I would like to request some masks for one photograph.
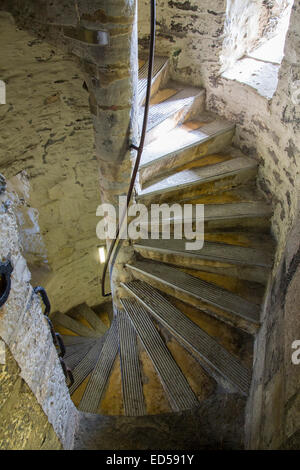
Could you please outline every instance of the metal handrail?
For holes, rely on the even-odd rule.
[[[0,273],[1,279],[4,279],[4,288],[3,292],[0,292],[0,307],[2,307],[6,302],[9,296],[11,288],[11,275],[13,271],[13,267],[10,261],[7,261],[3,263],[0,263]]]
[[[151,14],[151,27],[150,40],[149,57],[148,68],[147,89],[146,94],[144,116],[141,137],[139,146],[132,145],[131,148],[137,150],[137,155],[127,195],[127,201],[126,208],[118,227],[116,235],[110,246],[107,258],[103,269],[103,273],[101,282],[102,296],[106,297],[111,295],[111,293],[105,293],[105,280],[109,263],[116,244],[119,239],[120,229],[126,216],[136,179],[139,168],[141,158],[144,148],[144,146],[147,129],[149,111],[151,94],[151,89],[153,73],[154,54],[155,46],[156,14],[156,0],[151,0],[150,4]],[[115,258],[111,268],[111,270],[116,259]]]
[[[52,322],[49,317],[51,309],[51,305],[47,294],[45,289],[41,286],[36,286],[33,290],[35,294],[40,296],[43,303],[45,307],[44,316],[49,326],[52,338],[54,345],[57,350],[58,355],[63,372],[65,376],[66,380],[70,380],[68,386],[69,388],[73,385],[74,381],[74,377],[71,370],[67,367],[63,359],[66,353],[66,349],[62,338],[60,334],[55,331]]]

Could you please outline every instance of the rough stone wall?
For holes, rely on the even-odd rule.
[[[263,4],[261,0],[246,2],[242,0],[228,0],[225,25],[224,30],[224,40],[222,53],[220,57],[222,65],[221,69],[222,71],[233,65],[235,61],[244,56],[246,52],[252,49],[262,33],[263,27],[267,24],[261,24],[260,20]]]
[[[226,69],[256,46],[267,39],[274,33],[279,18],[284,11],[289,8],[290,0],[271,1],[251,0],[207,0],[199,2],[195,0],[184,1],[162,0],[157,3],[157,53],[170,57],[172,77],[180,81],[200,86],[207,86],[209,82],[214,83],[221,71]],[[139,4],[139,42],[141,50],[147,51],[149,40],[150,2],[148,0]]]
[[[220,68],[220,56],[222,49],[224,26],[226,15],[226,0],[204,0],[200,2],[196,0],[181,1],[167,0],[157,1],[157,35],[156,50],[159,55],[165,55],[170,58],[171,74],[173,78],[184,83],[193,84],[197,86],[203,86],[207,78],[214,73],[218,73]],[[150,21],[150,11],[149,0],[139,3],[138,23],[139,27],[139,44],[142,51],[148,49]]]
[[[84,75],[89,93],[90,112],[95,134],[95,145],[96,163],[100,176],[100,190],[102,202],[112,202],[116,207],[119,195],[127,194],[132,168],[132,161],[135,157],[135,152],[129,152],[130,141],[136,141],[137,131],[137,111],[135,91],[137,87],[137,45],[136,22],[136,0],[116,0],[109,2],[102,0],[82,1],[55,1],[50,3],[42,0],[36,3],[15,1],[9,2],[2,0],[3,6],[14,14],[19,24],[38,32],[43,36],[77,58]],[[109,47],[98,46],[87,41],[80,42],[64,35],[66,25],[73,27],[78,26],[85,32],[106,30],[109,35]],[[114,298],[118,302],[118,287],[120,279],[125,280],[126,274],[123,268],[124,262],[129,260],[134,253],[127,243],[123,243],[112,276],[114,291]],[[90,272],[85,274],[82,268],[83,275],[82,292],[89,304],[94,304],[88,299],[89,291],[95,287],[101,302],[99,283],[101,275],[97,278]],[[68,264],[72,272],[77,265],[81,267],[82,251],[87,252],[84,240],[88,237],[84,234],[74,252],[74,265]],[[76,209],[77,214],[83,210],[83,223],[90,222],[86,220],[89,211],[84,206]],[[84,191],[85,182],[77,181],[78,187]],[[87,186],[89,191],[93,184],[94,172]],[[52,189],[54,201],[59,186]],[[65,209],[72,219],[73,210]],[[73,289],[77,281],[74,277],[73,285],[71,279],[70,284]],[[77,147],[81,150],[84,144],[80,142]],[[89,264],[93,265],[94,259],[89,258]],[[97,220],[92,226],[92,231],[96,228]],[[84,162],[82,169],[87,170],[87,166]],[[66,187],[66,193],[70,194],[70,188]],[[96,204],[91,210],[94,216]],[[57,288],[59,281],[53,279]],[[68,309],[65,302],[64,310]],[[77,284],[76,289],[80,296]]]
[[[101,302],[99,287],[101,268],[98,261],[96,227],[97,222],[96,209],[100,201],[98,170],[94,147],[93,123],[89,108],[88,94],[83,88],[84,77],[74,59],[26,31],[18,29],[12,22],[12,17],[0,16],[0,76],[6,83],[7,105],[0,105],[0,120],[1,144],[0,167],[3,174],[10,179],[20,172],[25,171],[28,177],[25,202],[19,216],[22,232],[31,233],[30,240],[23,240],[23,248],[35,281],[44,285],[47,289],[54,308],[63,311],[84,301],[93,306]]]
[[[299,153],[300,143],[300,136],[299,129],[300,123],[299,88],[300,70],[299,66],[300,46],[299,38],[300,10],[299,3],[295,3],[293,7],[285,47],[285,55],[280,68],[278,85],[277,90],[272,99],[268,100],[260,95],[252,88],[246,85],[219,77],[215,83],[207,82],[207,104],[209,108],[237,123],[236,139],[235,144],[242,149],[245,153],[258,159],[260,164],[259,183],[274,205],[274,214],[272,225],[278,245],[275,269],[281,257],[285,246],[286,237],[293,223],[295,217],[297,204],[297,186],[299,186],[299,179],[300,157]]]
[[[77,424],[78,413],[71,400],[56,350],[53,343],[49,327],[43,315],[39,299],[34,293],[30,281],[30,274],[25,260],[20,251],[20,245],[15,212],[19,202],[17,194],[3,191],[0,196],[0,257],[1,261],[11,260],[13,267],[11,292],[7,301],[0,310],[0,340],[6,344],[7,360],[1,370],[1,395],[0,420],[2,427],[1,439],[5,447],[36,445],[42,445],[43,438],[50,439],[49,445],[61,445],[67,449],[72,448],[74,436]],[[46,435],[51,428],[46,425],[46,420],[50,423],[58,439]],[[17,434],[8,441],[7,432],[15,428]],[[18,408],[28,397],[28,408]],[[22,421],[23,418],[27,420],[28,428],[21,430],[27,423]],[[21,401],[16,404],[12,394]],[[30,409],[32,409],[32,421],[29,420]],[[6,416],[11,405],[11,414]],[[21,439],[17,445],[17,435]]]
[[[293,223],[297,201],[296,189],[300,163],[299,154],[300,141],[299,126],[299,83],[300,75],[299,62],[300,48],[299,39],[300,9],[299,2],[294,2],[285,48],[285,56],[280,69],[277,90],[272,100],[268,100],[257,93],[255,89],[236,81],[225,79],[220,75],[222,54],[226,56],[226,46],[230,47],[232,55],[237,45],[235,58],[239,58],[243,53],[255,44],[254,37],[257,31],[268,36],[274,28],[274,22],[282,9],[286,8],[286,2],[259,2],[252,0],[246,2],[214,0],[200,3],[193,0],[182,2],[168,1],[157,2],[157,53],[171,56],[171,77],[183,82],[205,87],[207,92],[207,108],[235,122],[237,127],[235,144],[247,154],[259,160],[260,166],[259,182],[261,187],[274,203],[275,214],[272,222],[273,232],[278,241],[277,266],[284,249],[286,236]],[[142,50],[148,46],[149,30],[149,1],[139,7],[139,40]],[[226,30],[230,25],[230,18],[242,4],[243,15],[237,15],[240,19],[239,25],[231,30],[232,38]],[[254,15],[255,5],[257,9]]]
[[[85,55],[81,55],[81,65],[85,71],[88,89],[90,94],[91,111],[94,125],[97,162],[100,174],[100,189],[102,202],[112,204],[117,210],[119,206],[119,196],[126,196],[129,187],[133,164],[136,152],[130,151],[130,142],[138,145],[137,138],[137,88],[138,68],[136,14],[136,0],[115,0],[111,3],[104,0],[97,0],[88,5],[83,2],[79,3],[79,12],[82,26],[90,28],[92,27],[105,28],[110,36],[110,48],[103,48],[100,55],[88,59]],[[122,307],[119,301],[122,291],[120,281],[126,282],[130,276],[124,269],[124,264],[134,256],[133,249],[125,239],[117,252],[117,259],[113,254],[114,268],[110,273],[110,285],[115,306]],[[107,239],[107,246],[110,246],[111,240]]]
[[[299,288],[300,282],[300,197],[299,199],[298,212],[295,224],[289,234],[285,251],[281,260],[277,275],[269,287],[269,293],[265,303],[264,320],[263,325],[259,332],[255,346],[254,377],[246,418],[246,431],[247,447],[253,449],[299,449],[300,445],[300,365],[292,363],[292,355],[295,351],[292,347],[293,342],[300,339],[300,320],[299,316],[300,294]]]
[[[8,348],[6,346],[5,351],[5,364],[0,364],[0,450],[61,450],[63,447],[47,418],[27,384],[20,376],[20,370]]]
[[[226,19],[224,29],[224,41],[220,58],[222,66],[221,71],[228,69],[239,59],[248,54],[251,50],[265,41],[274,35],[280,18],[290,7],[291,0],[270,0],[263,2],[259,0],[246,1],[242,0],[228,0],[227,4]]]

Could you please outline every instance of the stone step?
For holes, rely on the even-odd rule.
[[[162,291],[194,306],[198,308],[204,312],[252,334],[256,332],[260,322],[260,306],[248,301],[240,296],[221,287],[193,276],[173,267],[168,266],[164,264],[147,261],[137,261],[132,264],[126,264],[126,266],[132,273],[135,277],[148,283]]]
[[[210,272],[218,272],[254,282],[266,283],[273,263],[273,257],[270,250],[267,251],[219,243],[205,242],[203,248],[199,250],[186,250],[186,240],[156,240],[148,239],[150,240],[138,241],[134,244],[134,250],[145,258],[191,269],[199,269]]]
[[[78,408],[80,411],[92,413],[96,413],[99,407],[100,402],[118,352],[118,331],[116,319],[112,324],[108,332],[96,364],[89,380]]]
[[[97,339],[96,338],[92,338],[76,337],[77,338],[81,338],[82,341],[78,343],[70,344],[66,345],[68,344],[64,343],[66,348],[66,352],[64,356],[64,359],[66,359],[78,351],[83,347],[90,345],[94,345]]]
[[[145,140],[145,146],[160,136],[176,127],[178,123],[195,116],[196,112],[200,112],[204,108],[205,94],[205,90],[193,87],[182,87],[184,86],[172,82],[168,84],[168,88],[159,92],[160,99],[153,99],[152,103],[156,103],[154,104],[150,105],[146,139]],[[139,127],[142,128],[144,112],[144,107],[140,108],[139,121]]]
[[[230,145],[234,134],[235,125],[227,121],[221,119],[208,112],[199,115],[193,120],[177,126],[168,133],[163,134],[156,140],[145,147],[143,153],[139,170],[139,179],[142,187],[150,184],[175,171],[182,166],[198,161],[205,156],[209,155],[213,155],[223,151]]]
[[[173,411],[180,411],[197,407],[199,404],[185,377],[176,363],[153,323],[146,309],[135,300],[122,298],[121,301],[144,347],[152,361],[154,366],[161,381]]]
[[[124,311],[119,310],[117,315],[119,336],[121,369],[122,379],[122,388],[125,416],[141,416],[146,414],[146,410],[143,392],[141,365],[138,352],[137,343],[137,336],[133,325]]]
[[[206,204],[204,207],[204,234],[217,230],[221,230],[228,231],[228,229],[239,231],[245,230],[258,232],[260,231],[268,233],[270,228],[270,219],[273,213],[272,207],[261,200],[254,202],[231,203],[225,204]],[[184,231],[183,219],[178,217],[176,213],[175,218],[168,209],[162,213],[161,220],[157,221],[155,216],[155,223],[150,224],[150,214],[149,221],[132,221],[133,226],[139,226],[140,230],[140,235],[138,238],[142,240],[149,238],[151,231],[151,238],[161,238],[163,230],[167,230],[170,226],[171,239],[175,229],[179,232],[181,225],[182,227],[181,233],[185,233],[185,237],[188,238],[195,234],[196,226],[196,219],[194,213],[192,218],[186,218],[184,221],[186,226]]]
[[[203,190],[202,187],[205,183],[209,188],[210,193],[214,192],[218,192],[244,184],[256,178],[257,170],[257,161],[251,158],[245,157],[238,157],[211,165],[185,170],[164,178],[141,191],[138,197],[139,201],[145,203],[150,200],[152,203],[164,201],[164,195],[171,196],[175,202],[202,194]]]
[[[106,325],[102,322],[98,316],[87,304],[83,303],[73,308],[67,312],[68,316],[74,319],[77,319],[84,318],[95,331],[100,334],[104,334],[107,330],[107,329]]]
[[[168,58],[166,57],[155,56],[154,60],[153,69],[153,75],[151,89],[151,97],[156,94],[159,88],[163,85],[165,81],[167,76],[168,66]],[[143,104],[143,102],[146,96],[148,71],[149,60],[143,62],[138,73],[138,96],[139,104]]]
[[[167,300],[155,289],[148,284],[140,281],[133,281],[123,285],[127,290],[142,306],[146,308],[148,312],[174,335],[178,341],[201,358],[208,365],[208,369],[213,369],[232,385],[240,392],[246,395],[248,393],[251,379],[251,374],[249,370],[241,364],[239,360],[231,354],[214,339],[193,322]]]
[[[62,335],[63,342],[67,349],[70,347],[82,344],[85,344],[89,342],[93,342],[94,340],[94,338],[88,338],[80,336],[74,336],[66,335]]]
[[[69,389],[70,395],[72,395],[93,370],[96,364],[101,351],[105,340],[108,333],[106,333],[98,339],[94,345],[84,357],[76,366],[72,371],[74,379],[74,383]]]
[[[203,204],[207,205],[214,204],[248,203],[251,203],[260,201],[265,203],[265,199],[260,191],[256,188],[256,179],[246,182],[246,184],[231,187],[232,179],[229,177],[227,181],[229,188],[224,190],[225,189],[218,190],[218,181],[215,183],[202,184],[199,188],[195,188],[196,195],[193,196],[192,190],[190,198],[189,195],[178,202],[182,204]],[[164,193],[163,198],[164,202],[170,203],[174,203],[174,197],[172,193],[169,195]],[[220,184],[223,186],[224,182],[221,180]],[[200,192],[200,194],[196,194]]]
[[[273,264],[273,257],[270,252],[260,251],[256,249],[230,245],[219,243],[205,242],[203,248],[199,250],[186,250],[185,245],[187,240],[150,240],[136,242],[134,246],[136,250],[141,250],[141,249],[160,252],[168,254],[176,254],[190,258],[194,257],[199,258],[204,258],[210,260],[223,261],[235,264],[259,266],[264,267],[271,268]]]
[[[54,325],[56,325],[64,327],[80,336],[87,337],[98,337],[99,335],[96,331],[84,325],[80,322],[76,320],[75,320],[67,315],[60,312],[56,312],[51,315],[51,319]]]
[[[204,238],[207,242],[218,243],[229,245],[238,246],[268,252],[270,259],[272,259],[275,251],[276,246],[275,241],[270,235],[264,234],[254,234],[250,232],[241,231],[241,232],[236,231],[232,232],[228,231],[219,231],[214,233],[212,232],[205,234]]]
[[[92,342],[94,343],[88,343],[82,344],[77,346],[76,350],[71,354],[67,353],[65,357],[64,358],[66,365],[72,370],[79,364],[92,348],[95,345],[96,341]]]

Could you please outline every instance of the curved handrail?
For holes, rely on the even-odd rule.
[[[122,217],[121,222],[118,227],[116,235],[110,246],[107,258],[103,269],[103,273],[101,282],[102,296],[106,297],[111,295],[111,293],[105,293],[105,280],[109,263],[116,244],[119,238],[120,230],[126,216],[136,179],[137,173],[139,168],[141,157],[143,152],[147,128],[151,93],[151,89],[153,73],[154,54],[155,46],[156,15],[156,0],[151,0],[150,4],[151,12],[151,30],[150,37],[149,60],[147,84],[147,89],[145,103],[145,107],[142,130],[140,142],[140,145],[137,147],[133,145],[131,147],[138,151],[127,195],[127,200],[126,209]]]
[[[51,309],[51,305],[47,294],[45,289],[41,286],[38,286],[34,288],[34,290],[35,294],[40,295],[44,304],[45,308],[44,315],[48,316],[50,313]]]

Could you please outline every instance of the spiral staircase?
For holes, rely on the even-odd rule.
[[[94,414],[135,417],[196,410],[204,401],[213,396],[226,397],[231,394],[247,398],[251,381],[254,339],[260,324],[260,317],[266,286],[273,261],[274,243],[270,233],[271,208],[256,185],[258,162],[244,155],[232,145],[235,125],[205,110],[205,90],[176,83],[169,78],[168,58],[156,57],[146,144],[139,171],[139,187],[137,201],[148,206],[153,203],[205,204],[205,243],[201,250],[185,250],[185,240],[158,238],[161,231],[170,223],[172,235],[177,222],[175,217],[161,220],[157,230],[157,239],[150,238],[145,227],[143,238],[132,242],[136,254],[135,261],[123,267],[131,274],[131,282],[121,284],[124,289],[123,308],[113,314],[106,303],[95,310],[83,304],[64,314],[56,312],[52,317],[55,327],[63,336],[66,347],[66,363],[73,372],[74,382],[70,389],[71,397],[80,411]],[[140,60],[139,73],[139,101],[142,120],[147,78],[147,61]]]

